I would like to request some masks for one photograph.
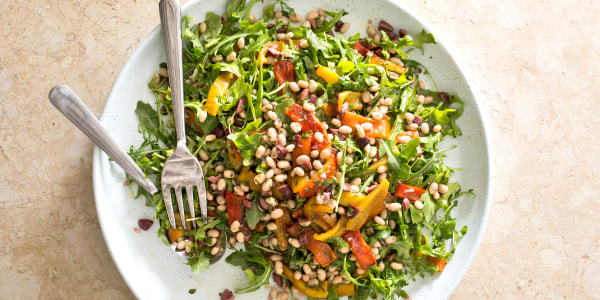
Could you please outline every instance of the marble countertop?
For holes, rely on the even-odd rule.
[[[600,187],[596,165],[600,160],[600,135],[594,129],[600,122],[595,110],[600,103],[600,38],[600,1],[582,1],[510,0],[424,0],[399,2],[421,16],[462,64],[476,91],[490,132],[493,155],[494,179],[493,198],[486,232],[475,260],[451,299],[600,299],[600,227],[597,220],[600,213]],[[56,111],[46,99],[51,86],[61,83],[69,84],[99,117],[113,83],[130,54],[159,21],[156,1],[135,0],[3,1],[0,7],[0,35],[3,39],[0,49],[0,216],[0,294],[8,299],[71,299],[82,295],[96,299],[129,299],[134,297],[118,272],[105,245],[97,219],[92,186],[92,143]]]

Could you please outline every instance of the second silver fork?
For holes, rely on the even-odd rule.
[[[171,187],[174,190],[183,228],[187,231],[182,190],[186,191],[189,211],[191,218],[195,218],[194,187],[196,188],[202,217],[206,221],[207,214],[206,189],[203,171],[196,157],[191,154],[187,148],[187,142],[185,132],[183,86],[181,26],[181,15],[179,2],[173,0],[160,0],[159,5],[160,17],[167,57],[167,64],[177,139],[177,145],[175,151],[166,161],[161,176],[161,184],[164,201],[171,227],[177,228],[175,220],[171,195]],[[196,225],[195,220],[192,224]]]

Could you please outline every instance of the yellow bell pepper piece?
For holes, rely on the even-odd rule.
[[[387,195],[389,189],[390,183],[385,178],[378,186],[361,200],[356,207],[359,211],[354,218],[349,219],[346,224],[346,230],[352,231],[356,231],[360,230],[363,225],[376,215],[385,209],[385,199]]]
[[[253,171],[250,170],[249,166],[245,166],[242,170],[237,178],[240,183],[243,183],[247,185],[251,190],[260,192],[261,190],[261,186],[257,184],[254,180],[254,179],[257,174]]]
[[[239,153],[237,151],[234,144],[231,140],[228,140],[226,144],[227,151],[228,155],[228,160],[236,170],[237,170],[242,167],[243,163],[243,159]]]
[[[354,110],[359,110],[363,108],[362,97],[362,93],[356,92],[345,91],[340,93],[339,92],[338,101],[338,111],[342,109],[343,102],[344,103],[348,103],[349,105],[349,109]]]
[[[333,286],[334,290],[335,290],[338,297],[349,296],[350,296],[354,295],[355,291],[355,287],[354,283],[350,282],[351,283],[347,283]],[[365,272],[366,275],[369,272]]]
[[[364,200],[366,196],[363,194],[353,194],[349,192],[342,192],[340,199],[339,205],[347,206],[352,205],[357,206]]]
[[[347,216],[343,215],[338,220],[335,226],[331,229],[323,233],[319,234],[315,234],[313,237],[315,240],[324,241],[332,237],[341,237],[345,231],[346,229],[346,224],[348,219]]]
[[[266,43],[263,47],[258,53],[257,57],[257,61],[259,65],[265,64],[267,63],[266,54],[269,48],[275,47],[275,49],[279,52],[283,51],[284,47],[284,42],[282,41],[270,41]],[[298,46],[300,42],[300,40],[292,40],[293,45],[298,49]],[[289,45],[288,42],[285,42],[286,45]]]
[[[212,84],[205,104],[203,109],[210,115],[214,116],[218,113],[220,106],[217,102],[218,97],[224,97],[227,93],[233,77],[233,74],[228,72],[223,72],[218,76]]]
[[[409,71],[407,67],[403,67],[390,61],[389,61],[377,56],[372,56],[369,61],[369,63],[378,65],[382,66],[389,71],[392,71],[399,74],[403,74]]]
[[[328,281],[320,281],[317,287],[312,287],[308,286],[305,282],[301,280],[295,279],[294,273],[288,266],[284,264],[283,267],[283,273],[291,282],[294,286],[308,297],[317,298],[326,298],[328,293]]]
[[[383,157],[376,162],[371,164],[368,168],[371,169],[376,170],[381,166],[386,166],[387,164],[387,155]]]
[[[309,177],[307,176],[297,176],[292,179],[292,185],[291,183],[292,190],[294,193],[298,193],[303,186],[304,186],[307,181],[308,183]]]
[[[336,72],[331,69],[327,67],[322,66],[318,66],[316,70],[315,71],[315,75],[316,75],[322,78],[328,83],[336,83],[340,80]]]
[[[333,213],[333,208],[327,205],[320,204],[316,204],[316,197],[312,196],[305,204],[304,209],[307,209],[313,212]]]

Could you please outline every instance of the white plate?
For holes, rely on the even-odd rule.
[[[134,228],[140,218],[153,218],[154,210],[144,205],[144,200],[133,198],[128,188],[123,186],[125,174],[118,166],[109,160],[106,154],[97,148],[94,152],[93,174],[95,195],[99,221],[109,250],[123,277],[135,295],[142,299],[219,299],[218,294],[226,288],[233,289],[244,286],[246,282],[245,276],[239,268],[226,264],[223,259],[201,275],[195,277],[182,258],[176,255],[156,237],[156,224],[147,232],[135,233]],[[491,177],[489,147],[484,124],[475,99],[468,82],[452,57],[444,47],[438,37],[438,45],[425,45],[426,57],[412,56],[424,64],[433,75],[440,89],[459,96],[465,103],[465,112],[458,124],[464,129],[462,138],[445,140],[446,145],[459,144],[458,148],[449,152],[448,165],[465,170],[456,173],[452,179],[459,182],[465,190],[473,188],[478,197],[462,197],[455,212],[459,229],[465,224],[470,229],[460,243],[453,258],[442,273],[411,284],[407,290],[414,299],[443,299],[450,296],[466,272],[479,245],[487,219],[490,195]],[[122,70],[109,96],[101,118],[102,123],[124,149],[140,146],[142,140],[134,110],[139,99],[153,104],[154,98],[147,86],[159,63],[166,61],[161,33],[158,25],[134,52]],[[429,32],[426,26],[413,15],[398,4],[385,0],[373,1],[351,0],[310,0],[291,3],[297,12],[304,16],[309,11],[319,7],[329,10],[344,9],[350,13],[342,19],[351,22],[350,33],[360,32],[365,35],[369,17],[375,25],[381,18],[392,24],[396,29],[403,28],[416,37],[423,27]],[[188,14],[195,17],[197,21],[203,20],[206,12],[223,13],[226,6],[226,1],[193,1],[183,7],[182,15]],[[236,295],[236,299],[266,299],[267,289],[262,289],[252,294]],[[260,17],[262,11],[258,7],[253,14]],[[191,289],[198,289],[193,296],[187,292]]]

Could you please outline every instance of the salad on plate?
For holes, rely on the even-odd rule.
[[[274,282],[270,297],[277,300],[305,296],[311,299],[334,299],[345,296],[355,299],[409,297],[403,289],[416,278],[442,272],[467,228],[458,228],[452,213],[464,191],[452,179],[454,169],[444,164],[445,152],[456,146],[440,149],[439,144],[444,138],[461,136],[461,131],[456,122],[463,112],[463,104],[457,96],[437,90],[434,79],[423,65],[409,57],[410,52],[424,51],[424,44],[436,42],[433,35],[424,31],[413,36],[381,19],[365,28],[367,35],[346,36],[350,23],[344,11],[315,10],[302,17],[284,0],[264,7],[262,19],[255,18],[250,11],[259,1],[230,0],[224,15],[207,13],[204,22],[195,23],[191,16],[184,16],[182,27],[185,106],[188,148],[200,161],[206,177],[209,220],[176,217],[177,228],[170,227],[161,192],[152,196],[138,187],[135,197],[145,197],[148,205],[156,208],[155,218],[159,225],[158,237],[185,257],[193,272],[199,274],[228,248],[233,249],[225,260],[247,274],[248,285],[223,292],[222,297],[231,299],[235,294],[253,292]],[[129,153],[159,187],[163,164],[176,147],[167,66],[163,62],[148,85],[155,96],[155,103],[138,101],[136,111],[144,142]]]

